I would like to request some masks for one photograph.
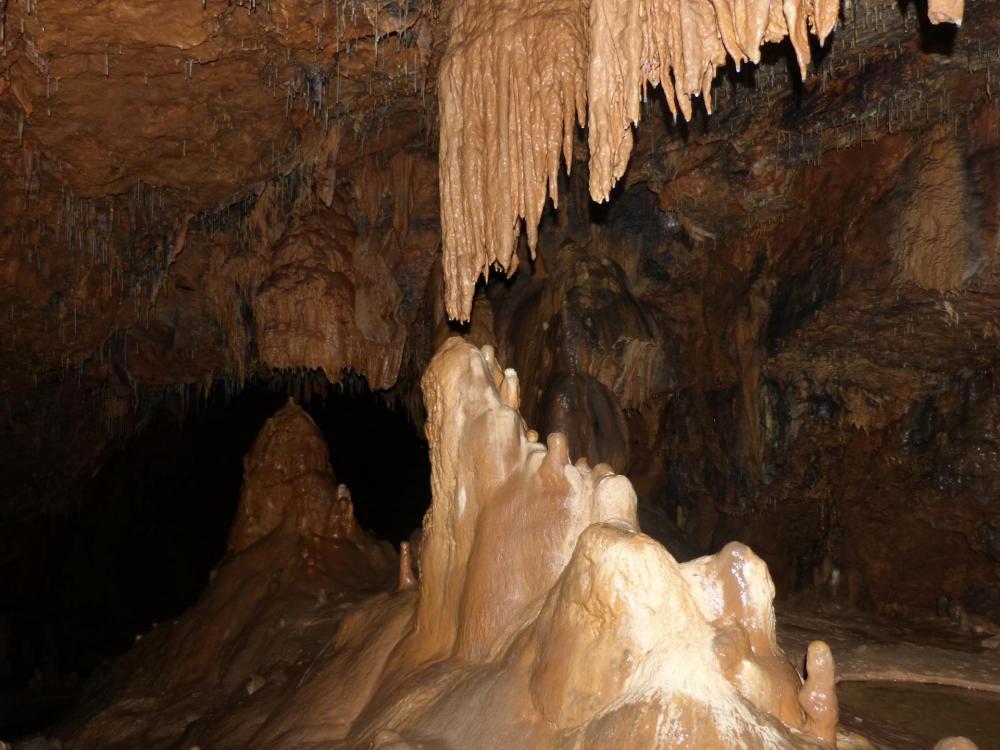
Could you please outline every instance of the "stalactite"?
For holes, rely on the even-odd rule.
[[[449,44],[439,75],[441,139],[440,161],[444,265],[447,281],[447,308],[452,317],[468,320],[476,279],[493,264],[512,270],[518,264],[514,252],[520,218],[525,218],[530,247],[535,247],[538,222],[548,194],[557,202],[556,187],[560,157],[571,163],[574,120],[582,125],[586,104],[586,85],[583,75],[587,52],[587,31],[582,5],[574,0],[539,2],[529,22],[524,22],[535,2],[502,4],[484,0],[470,0],[455,7]]]
[[[587,121],[590,152],[590,197],[605,202],[628,164],[646,86],[663,86],[670,111],[691,119],[691,98],[701,96],[710,115],[712,80],[729,55],[737,64],[759,61],[762,44],[790,38],[803,77],[810,62],[809,29],[823,44],[836,22],[840,4],[835,0],[756,0],[746,3],[723,0],[559,0],[504,2],[494,0],[463,0],[453,11],[448,48],[440,66],[440,168],[446,307],[451,318],[468,320],[476,281],[494,265],[511,272],[517,268],[515,246],[523,218],[529,246],[534,251],[540,215],[549,196],[557,207],[556,181],[560,157],[570,169],[574,118]],[[939,0],[931,4],[930,21],[959,23],[963,0]]]

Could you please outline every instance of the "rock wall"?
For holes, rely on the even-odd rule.
[[[894,134],[850,151],[831,151],[793,169],[765,143],[741,136],[691,135],[686,143],[663,151],[656,139],[639,137],[636,156],[647,166],[587,234],[551,223],[539,239],[539,259],[523,280],[488,288],[505,356],[527,374],[524,408],[541,428],[565,428],[573,456],[616,463],[627,456],[642,508],[658,508],[661,525],[702,552],[715,551],[734,538],[748,543],[766,559],[784,597],[832,578],[836,599],[889,614],[932,615],[941,600],[995,620],[1000,591],[995,573],[997,438],[993,417],[997,404],[991,374],[1000,355],[991,317],[996,304],[996,218],[1000,213],[993,165],[998,144],[993,105],[975,104],[967,128],[956,134],[940,127]],[[590,374],[594,340],[608,357],[598,407],[587,389],[552,387],[562,372]],[[644,342],[653,356],[631,369],[623,356],[631,342]],[[698,197],[726,196],[724,211],[712,211]],[[564,255],[567,232],[586,250]],[[551,392],[559,409],[546,408]]]

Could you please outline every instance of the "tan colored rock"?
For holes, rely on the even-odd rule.
[[[823,641],[813,641],[808,647],[806,659],[807,678],[799,693],[799,701],[806,716],[806,731],[835,747],[837,743],[837,727],[839,719],[839,706],[836,691],[836,677],[834,660],[829,646]]]
[[[929,20],[934,24],[949,23],[961,26],[964,12],[964,0],[930,0],[927,11]]]
[[[800,680],[774,643],[773,587],[764,564],[742,545],[731,545],[719,555],[679,565],[662,546],[636,531],[635,496],[628,482],[602,466],[570,465],[562,436],[550,435],[547,449],[531,442],[519,416],[501,397],[499,388],[511,378],[494,371],[495,356],[453,337],[437,353],[422,381],[428,408],[427,431],[432,453],[434,504],[425,521],[421,550],[419,591],[413,629],[394,650],[372,700],[348,736],[359,746],[389,730],[404,736],[436,737],[453,747],[649,747],[810,747],[786,728],[805,729],[805,717],[797,702]],[[730,637],[737,648],[721,656],[719,641]],[[470,708],[490,704],[488,715]]]
[[[288,404],[268,420],[244,461],[244,482],[229,545],[231,551],[241,551],[278,529],[291,530],[304,536],[313,535],[356,540],[358,534],[349,492],[343,485],[338,487],[331,469],[325,440],[309,416],[290,399]]]
[[[978,750],[978,746],[970,740],[964,737],[949,737],[941,740],[934,745],[934,750]]]
[[[413,568],[411,556],[411,551],[409,542],[402,542],[400,550],[400,565],[398,590],[406,590],[416,588],[417,583]]]
[[[830,676],[811,658],[811,682],[804,687],[775,644],[771,581],[764,563],[743,545],[731,544],[718,554],[680,565],[663,547],[636,529],[635,494],[628,480],[603,466],[572,465],[562,435],[550,435],[547,447],[531,441],[514,403],[513,372],[500,370],[493,353],[452,337],[434,357],[423,379],[432,463],[433,504],[425,519],[419,553],[419,579],[415,581],[406,545],[400,560],[361,533],[343,534],[344,524],[354,529],[347,488],[335,488],[320,437],[304,412],[289,404],[267,423],[247,460],[247,477],[232,551],[201,601],[190,613],[137,646],[158,690],[137,718],[134,701],[149,695],[148,679],[132,671],[117,699],[85,722],[66,747],[146,746],[149,737],[226,750],[284,747],[479,749],[514,748],[787,750],[826,747],[811,736],[812,703],[802,713],[796,697]],[[330,631],[321,649],[307,636]],[[311,656],[301,658],[301,649],[312,642]],[[824,728],[836,726],[827,711]]]
[[[534,252],[540,215],[548,196],[558,207],[557,176],[561,158],[569,170],[574,121],[586,118],[590,156],[590,196],[602,203],[624,173],[633,147],[632,128],[638,124],[646,86],[663,86],[670,111],[691,119],[693,97],[701,96],[710,114],[712,80],[728,54],[737,62],[758,60],[760,45],[790,36],[803,77],[810,61],[809,27],[823,42],[835,24],[840,3],[835,0],[757,0],[747,3],[724,0],[552,0],[508,3],[495,0],[463,0],[453,11],[447,51],[440,70],[440,166],[444,260],[449,317],[468,320],[476,281],[494,265],[513,273],[518,262],[514,249],[522,218],[525,223],[528,245]]]
[[[963,152],[958,142],[947,129],[940,128],[933,139],[919,148],[909,159],[904,168],[907,179],[899,187],[903,204],[897,225],[891,228],[890,241],[899,271],[899,280],[940,292],[957,291],[978,268],[973,248],[974,240],[968,228],[975,225],[970,215],[971,197],[967,191]]]

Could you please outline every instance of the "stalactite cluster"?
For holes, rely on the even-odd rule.
[[[448,51],[442,61],[440,76],[440,181],[444,268],[447,284],[446,306],[451,317],[468,319],[476,280],[492,263],[513,271],[518,263],[513,255],[519,218],[525,218],[529,243],[533,248],[537,240],[536,231],[547,196],[557,202],[556,182],[561,158],[570,164],[574,122],[583,122],[586,105],[587,22],[579,0],[522,1],[515,3],[476,0],[458,4],[453,14]]]
[[[605,201],[627,167],[642,103],[650,86],[662,86],[671,112],[691,119],[692,99],[701,95],[710,114],[712,81],[729,54],[738,66],[747,61],[758,63],[762,44],[790,39],[803,77],[811,59],[809,31],[823,44],[837,23],[838,0],[548,0],[544,2],[503,3],[492,0],[460,2],[453,13],[448,49],[442,62],[440,81],[440,169],[446,301],[450,317],[468,320],[476,281],[494,265],[511,272],[518,266],[514,251],[523,219],[530,249],[536,248],[538,223],[547,198],[558,204],[556,181],[561,157],[570,169],[574,120],[586,122],[590,156],[589,195],[597,202]],[[928,16],[933,23],[962,21],[962,2],[931,2]]]

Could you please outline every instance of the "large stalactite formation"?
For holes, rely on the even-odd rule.
[[[686,748],[928,748],[946,734],[909,716],[887,723],[856,702],[867,685],[892,679],[1000,693],[1000,10],[999,0],[513,0],[84,0],[0,0],[0,699],[21,669],[19,695],[80,699],[23,748]],[[104,468],[165,418],[295,383],[300,403],[339,385],[401,410],[428,438],[431,509],[399,550],[368,532],[315,421],[293,400],[266,422],[246,457],[236,516],[223,555],[195,606],[144,633],[132,650],[105,669],[86,643],[37,603],[37,590],[68,595],[58,527],[99,507]],[[387,475],[399,459],[365,424],[355,438]],[[29,630],[45,668],[22,670],[18,648]],[[82,693],[76,683],[77,661],[94,674]],[[0,701],[0,728],[21,720]],[[939,750],[964,750],[970,741],[952,736]]]
[[[520,219],[525,220],[530,248],[537,246],[537,227],[548,196],[558,203],[557,178],[561,156],[571,166],[574,120],[588,127],[590,196],[604,202],[626,169],[633,144],[632,125],[637,125],[648,86],[662,86],[670,112],[692,118],[691,97],[703,97],[710,115],[712,82],[728,53],[736,64],[759,61],[761,45],[790,37],[800,72],[805,75],[812,56],[807,30],[812,29],[821,46],[834,28],[840,5],[833,0],[743,3],[703,0],[649,0],[498,3],[488,0],[460,3],[454,14],[441,73],[441,165],[442,225],[449,315],[466,320],[469,315],[476,280],[494,264],[500,269],[517,269],[515,249]],[[962,3],[933,2],[928,9],[932,22],[962,23]]]

